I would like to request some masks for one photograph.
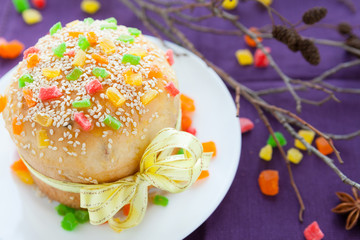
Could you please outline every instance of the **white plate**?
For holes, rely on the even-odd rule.
[[[54,209],[56,202],[50,203],[47,198],[38,198],[33,188],[21,183],[11,172],[10,167],[11,163],[17,159],[15,147],[5,129],[2,117],[0,117],[0,199],[0,240],[37,239],[62,239],[73,240],[84,239],[88,240],[97,239],[115,240],[126,239],[183,239],[201,225],[213,212],[221,202],[228,190],[235,176],[240,156],[241,140],[240,127],[232,97],[229,93],[227,88],[215,72],[206,66],[204,62],[192,53],[174,44],[168,44],[177,53],[186,53],[186,56],[175,57],[174,67],[180,83],[180,90],[194,99],[197,108],[193,118],[193,125],[197,130],[197,136],[202,142],[211,140],[216,143],[218,151],[217,157],[213,159],[210,165],[210,178],[199,181],[189,190],[178,194],[167,194],[170,203],[166,208],[150,204],[142,223],[136,227],[118,234],[112,231],[108,225],[94,226],[87,224],[79,225],[74,232],[64,231],[60,225],[62,217],[58,215]],[[13,69],[2,78],[0,84],[0,92],[3,93],[10,80]],[[161,46],[158,40],[151,38]]]

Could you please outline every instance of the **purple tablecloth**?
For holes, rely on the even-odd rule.
[[[360,227],[356,226],[351,232],[344,229],[346,217],[336,215],[329,210],[340,202],[335,195],[336,191],[350,191],[350,187],[343,184],[333,171],[317,158],[306,154],[301,164],[293,166],[294,177],[302,194],[306,208],[303,224],[298,222],[298,203],[290,184],[286,167],[278,152],[275,150],[272,162],[264,162],[258,158],[258,151],[265,143],[268,133],[255,111],[246,101],[241,100],[241,116],[251,118],[255,123],[255,129],[251,132],[243,135],[243,141],[241,161],[233,184],[223,201],[209,219],[190,235],[188,239],[303,239],[303,229],[313,221],[317,220],[327,239],[360,239]],[[250,67],[240,67],[233,55],[237,49],[246,47],[242,41],[235,37],[216,36],[209,34],[203,34],[188,30],[186,33],[202,53],[248,87],[258,89],[283,85],[282,81],[271,68],[261,69]],[[0,35],[8,40],[19,39],[28,47],[36,43],[37,39],[48,32],[49,28],[58,21],[66,22],[87,17],[80,9],[80,1],[50,1],[46,9],[42,11],[44,21],[33,26],[27,26],[15,11],[10,0],[2,0],[0,11]],[[360,125],[360,95],[336,94],[342,103],[329,102],[320,107],[304,105],[301,117],[311,122],[321,130],[342,134],[357,130]],[[284,46],[272,40],[265,40],[264,44],[271,47],[274,58],[285,72],[293,77],[308,79],[334,65],[351,57],[342,50],[336,48],[319,46],[323,62],[317,67],[310,66],[302,59],[299,53],[292,53]],[[297,22],[305,10],[316,5],[325,5],[328,9],[328,15],[323,22],[330,23],[346,21],[358,26],[360,14],[354,14],[340,1],[335,0],[329,1],[297,0],[299,1],[274,0],[273,7],[293,22]],[[349,141],[336,141],[345,163],[339,167],[350,177],[356,181],[360,182],[360,137]],[[140,21],[124,6],[117,0],[104,0],[101,10],[92,17],[99,18],[116,17],[121,24],[145,29]],[[262,26],[270,22],[266,11],[253,2],[244,3],[235,11],[246,26]],[[265,169],[277,169],[280,173],[280,193],[274,197],[266,197],[260,193],[257,182],[258,173]],[[340,72],[330,78],[329,82],[344,87],[360,88],[359,66]],[[303,33],[304,35],[337,40],[343,40],[333,29],[314,28]],[[267,101],[294,110],[294,102],[288,93],[266,96]],[[17,64],[21,57],[15,60],[0,60],[0,77]],[[302,96],[320,100],[321,95],[313,92],[300,92]],[[232,28],[227,24],[220,21],[215,23],[219,28]],[[275,130],[282,131],[286,137],[291,138],[278,124],[274,124]],[[294,145],[290,140],[286,149]],[[356,3],[359,10],[360,4]]]

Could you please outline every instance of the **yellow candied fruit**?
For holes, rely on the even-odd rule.
[[[80,66],[80,67],[84,66],[86,59],[86,54],[83,50],[79,49],[76,53],[76,54],[72,63],[73,66]]]
[[[253,57],[251,52],[247,49],[239,49],[241,50],[237,50],[235,54],[239,64],[243,66],[249,65],[253,64]]]
[[[101,5],[98,1],[94,0],[83,0],[81,3],[81,7],[82,11],[86,12],[84,13],[93,14],[95,13],[100,9]]]
[[[238,0],[224,0],[222,4],[222,7],[227,10],[232,10],[236,8],[238,4]]]
[[[34,119],[34,121],[35,121],[41,125],[42,126],[47,127],[51,126],[52,122],[53,124],[53,119],[50,117],[46,115],[37,114]]]
[[[111,39],[103,38],[105,39],[103,39],[99,42],[100,46],[105,53],[107,54],[111,54],[115,53],[116,47],[114,43]]]
[[[119,107],[125,103],[126,99],[117,89],[113,87],[109,87],[106,91],[106,94],[107,96],[114,106]]]
[[[38,148],[47,148],[50,144],[50,139],[48,137],[46,130],[42,129],[40,130],[38,130],[36,136],[37,134],[37,140]]]
[[[33,178],[31,176],[30,172],[26,171],[14,171],[14,172],[16,175],[23,183],[28,184],[30,185],[34,183]]]
[[[59,76],[61,71],[59,70],[61,69],[51,68],[43,68],[42,71],[42,73],[45,77],[50,78],[54,78]]]
[[[142,97],[141,95],[141,99],[140,99],[143,105],[146,105],[154,99],[158,94],[158,92],[157,91],[152,89],[152,90],[147,91]]]
[[[287,157],[289,161],[295,164],[297,164],[302,160],[303,156],[303,155],[298,149],[294,148],[290,148],[287,152]]]
[[[256,0],[261,3],[262,3],[267,6],[270,6],[272,4],[273,0]]]
[[[299,130],[298,134],[302,137],[303,137],[305,141],[311,145],[313,141],[315,136],[315,132],[314,132],[310,130]],[[295,147],[301,149],[301,150],[305,150],[307,149],[305,145],[304,145],[297,139],[295,139],[295,144],[294,142]]]
[[[262,148],[261,149],[259,153],[259,157],[264,160],[266,161],[270,161],[272,158],[273,149],[272,149],[271,145],[268,144]]]
[[[128,53],[129,54],[141,57],[142,58],[146,56],[147,55],[147,51],[145,49],[141,48],[132,48],[134,49],[130,49]]]
[[[142,84],[142,74],[138,72],[139,73],[135,73],[130,69],[124,72],[124,74],[125,82],[130,85],[137,86],[141,86]]]
[[[67,27],[69,28],[74,26],[78,24],[79,23],[81,22],[78,20],[74,20],[74,21],[67,23],[66,26]]]

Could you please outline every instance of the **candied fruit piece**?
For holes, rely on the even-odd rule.
[[[181,129],[184,130],[189,129],[192,123],[192,121],[191,117],[186,114],[182,114],[181,125]]]
[[[256,43],[250,36],[246,35],[245,34],[244,39],[246,44],[251,47],[256,47]],[[260,33],[257,28],[253,27],[250,27],[249,30],[256,35],[259,35]],[[262,38],[261,37],[257,37],[257,40],[260,42],[262,42]]]
[[[279,187],[278,184],[279,180],[279,176],[278,171],[274,170],[263,170],[260,174],[258,180],[259,186],[261,191],[264,195],[273,196],[277,195],[279,191]]]
[[[66,44],[64,43],[62,43],[56,47],[52,49],[55,56],[60,57],[58,58],[62,58],[63,57],[66,50]]]
[[[74,113],[74,118],[75,122],[77,122],[84,131],[89,131],[91,129],[92,125],[91,123],[82,112],[76,112],[78,113]]]
[[[34,47],[30,47],[23,52],[24,57],[22,58],[26,59],[29,55],[36,53],[38,53],[40,50],[38,48]]]
[[[305,141],[311,145],[313,141],[315,136],[315,132],[314,132],[310,130],[299,130],[298,133],[299,136],[303,137]],[[302,150],[306,150],[307,149],[305,145],[301,143],[298,139],[295,139],[295,144],[294,142],[295,147],[296,147]]]
[[[24,48],[24,45],[20,42],[16,40],[13,40],[9,42],[4,42],[0,43],[0,57],[6,59],[12,59],[16,58],[20,55]]]
[[[194,100],[191,98],[183,94],[180,95],[181,104],[181,108],[183,112],[194,112],[195,110]]]
[[[41,14],[38,10],[34,9],[33,9],[29,8],[31,9],[26,9],[26,10],[22,12],[22,16],[25,23],[29,25],[32,25],[42,21],[42,16]]]
[[[255,52],[255,67],[259,67],[259,68],[263,67],[267,67],[269,65],[269,61],[266,55],[261,49],[257,49]],[[269,47],[265,47],[265,51],[269,53],[270,53],[270,49]]]
[[[125,103],[126,99],[119,91],[119,90],[113,87],[109,87],[106,91],[106,94],[107,96],[114,106],[119,107]]]
[[[91,106],[91,102],[90,99],[83,99],[85,100],[74,101],[72,104],[73,107],[76,108],[87,108]]]
[[[84,51],[91,46],[90,45],[90,44],[86,37],[84,35],[80,35],[78,41],[78,45],[80,48],[81,49]]]
[[[53,121],[53,120],[50,116],[41,114],[37,114],[34,118],[34,121],[40,124],[40,125],[44,127],[48,127],[52,125]]]
[[[238,5],[238,0],[224,0],[222,3],[222,7],[227,10],[231,10],[235,9]]]
[[[180,93],[180,92],[175,86],[173,82],[168,82],[165,87],[165,90],[173,97],[174,97]]]
[[[147,105],[148,104],[158,95],[158,91],[157,91],[153,89],[152,89],[148,91],[142,96],[141,95],[140,101],[141,101],[143,105]]]
[[[93,18],[89,17],[84,19],[84,23],[89,24],[87,25],[91,25],[95,20]]]
[[[34,53],[36,54],[31,54],[27,59],[27,68],[32,68],[34,67],[39,63],[40,59],[38,55],[39,54]]]
[[[287,157],[289,161],[295,164],[297,164],[302,160],[303,156],[303,155],[298,149],[294,148],[290,148],[287,152]]]
[[[22,88],[26,86],[26,83],[31,83],[35,80],[33,78],[30,74],[25,74],[21,76],[18,80],[18,84],[19,88]]]
[[[106,22],[111,23],[117,25],[117,21],[114,17],[110,17],[110,18],[105,19]]]
[[[43,68],[42,71],[43,76],[47,77],[48,78],[54,78],[59,76],[61,72],[61,70],[60,69],[52,68]]]
[[[86,88],[88,94],[92,95],[93,94],[97,92],[102,90],[103,89],[102,85],[99,80],[95,79],[96,80],[93,80],[86,84],[85,88]]]
[[[274,132],[274,134],[276,138],[280,144],[281,146],[285,146],[287,143],[287,142],[283,135],[281,134],[283,133],[278,132]],[[277,146],[276,142],[273,137],[274,136],[270,135],[267,141],[267,144],[272,145],[270,146],[275,147]]]
[[[148,76],[150,78],[162,78],[163,76],[161,69],[156,65],[152,65],[150,68],[150,70]]]
[[[58,22],[52,26],[49,31],[49,32],[51,36],[53,35],[62,29],[62,25],[61,22]]]
[[[30,173],[31,172],[25,171],[14,171],[15,175],[24,183],[30,185],[34,183],[33,179]]]
[[[140,63],[141,57],[130,54],[124,54],[122,58],[122,62],[123,64],[130,63],[132,65],[138,65]]]
[[[32,0],[32,4],[35,5],[33,6],[39,9],[41,9],[45,8],[46,4],[46,0]]]
[[[242,133],[248,132],[252,130],[254,128],[254,124],[250,119],[246,118],[240,118],[241,132]]]
[[[0,94],[0,113],[2,113],[5,108],[7,104],[7,97]]]
[[[199,180],[209,177],[209,171],[207,170],[202,170],[202,171],[199,176],[197,180]]]
[[[211,141],[207,142],[203,142],[202,144],[203,148],[203,152],[211,152],[213,153],[212,157],[215,157],[217,153],[216,148],[215,142]]]
[[[153,203],[156,205],[164,206],[164,207],[168,205],[169,200],[165,196],[157,195],[156,195],[153,200]]]
[[[133,36],[129,35],[123,35],[125,34],[121,35],[120,34],[119,38],[116,39],[125,43],[134,43],[134,39],[135,40]]]
[[[11,169],[14,171],[22,171],[27,172],[29,171],[25,164],[24,163],[21,159],[20,159],[16,161],[11,165]]]
[[[12,122],[13,134],[18,135],[20,135],[23,131],[23,123],[20,121],[18,121],[17,117],[14,117]]]
[[[28,0],[12,0],[12,2],[17,12],[21,13],[27,9],[31,8],[30,7]]]
[[[78,35],[82,35],[85,33],[77,31],[76,31],[72,31],[68,33],[70,37],[77,38],[80,36]]]
[[[125,204],[122,210],[124,215],[127,216],[129,215],[130,209],[130,204],[126,204],[126,206]]]
[[[97,35],[93,32],[88,32],[86,35],[89,43],[90,43],[91,46],[95,46],[97,44],[98,40],[98,39]]]
[[[272,158],[273,149],[272,149],[271,145],[268,144],[262,148],[261,149],[259,153],[259,157],[264,160],[266,161],[270,161]]]
[[[170,66],[172,66],[174,63],[174,56],[173,51],[172,49],[168,49],[165,54],[165,56]]]
[[[138,56],[142,58],[146,56],[147,55],[147,51],[145,49],[141,48],[133,48],[131,49],[130,49],[128,53],[132,55]]]
[[[83,50],[79,49],[76,53],[74,59],[72,63],[73,66],[77,66],[81,67],[84,66],[86,59],[86,54]]]
[[[89,220],[89,215],[88,211],[84,210],[75,210],[75,213],[74,214],[77,221],[82,224],[88,222]]]
[[[116,49],[116,47],[114,43],[111,39],[103,38],[105,39],[100,40],[100,42],[99,43],[101,48],[107,55],[115,53]]]
[[[54,86],[46,88],[41,87],[40,89],[39,96],[37,97],[43,101],[57,98],[61,96],[62,96],[62,94],[58,88],[56,87],[58,86]]]
[[[328,143],[326,139],[322,137],[318,137],[315,141],[316,146],[317,148],[322,154],[327,155],[331,154],[334,151],[330,144]]]
[[[97,12],[100,8],[101,6],[100,2],[99,2],[95,0],[83,0],[81,3],[81,7],[82,11],[88,14],[93,14]]]
[[[107,115],[104,121],[105,125],[106,125],[111,128],[115,130],[117,130],[122,126],[121,122],[116,119],[110,115]]]
[[[137,29],[138,28],[133,28],[129,27],[128,30],[129,34],[133,35],[134,36],[139,36],[141,34],[141,30]]]
[[[142,74],[139,72],[135,73],[131,70],[133,69],[129,69],[123,73],[124,79],[125,77],[125,82],[130,85],[137,86],[141,86],[142,84]]]
[[[59,204],[59,205],[55,207],[56,210],[59,215],[64,216],[68,213],[74,213],[75,211],[75,209],[69,207],[63,204]]]
[[[98,54],[93,53],[92,56],[93,59],[99,64],[108,64],[108,59],[105,57]]]
[[[24,98],[28,107],[30,108],[35,106],[37,103],[38,102],[34,101],[33,97],[33,93],[31,89],[24,89],[22,90]]]
[[[324,238],[324,234],[321,230],[317,222],[318,221],[315,221],[308,225],[304,231],[304,235],[306,239],[307,240],[320,240]]]
[[[100,27],[101,30],[108,29],[117,30],[117,25],[116,25],[112,23],[108,23],[106,24],[102,24]]]
[[[247,49],[239,49],[241,50],[237,50],[235,54],[237,59],[238,63],[243,66],[250,65],[252,65],[254,60],[253,59],[252,53]]]
[[[66,78],[71,81],[74,81],[79,79],[79,78],[83,73],[83,72],[80,68],[76,67],[67,75],[66,74]]]
[[[65,53],[64,52],[64,56],[73,57],[75,56],[75,50],[71,50]]]
[[[62,219],[61,225],[63,229],[69,231],[73,231],[76,227],[78,224],[78,223],[74,214],[75,213],[70,212],[65,215],[63,221]]]
[[[38,130],[36,134],[37,138],[37,142],[38,148],[47,148],[50,144],[50,139],[48,137],[46,130],[42,129],[40,130]]]
[[[185,131],[195,136],[197,131],[196,130],[195,128],[191,127],[190,127],[185,130]]]
[[[103,68],[95,67],[92,71],[93,75],[97,77],[106,78],[110,75],[109,74],[106,70],[107,69]]]

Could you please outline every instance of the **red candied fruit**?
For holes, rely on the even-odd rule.
[[[44,88],[40,88],[39,96],[37,97],[43,101],[58,98],[58,97],[62,96],[62,94],[58,88],[56,87],[58,86],[51,86],[53,87]]]
[[[191,127],[189,127],[189,128],[185,130],[187,132],[195,136],[197,131],[196,130],[195,128]]]
[[[91,123],[82,112],[76,112],[78,113],[74,113],[74,118],[75,122],[77,122],[84,131],[88,131],[90,130],[92,125]]]
[[[38,53],[40,50],[37,48],[32,46],[32,47],[29,48],[24,51],[23,56],[24,54],[24,59],[25,59],[31,54]]]
[[[95,79],[96,80],[93,80],[88,83],[87,83],[85,87],[87,91],[87,93],[91,95],[96,93],[97,92],[102,90],[103,89],[102,85],[99,80]]]
[[[168,62],[171,67],[174,63],[173,50],[169,49],[167,50],[165,55]]]
[[[304,235],[306,239],[307,240],[320,240],[324,238],[324,234],[321,230],[317,222],[318,221],[315,221],[308,225],[304,231]]]
[[[258,68],[267,67],[269,65],[269,61],[267,57],[261,49],[257,49],[255,52],[255,57],[254,55],[255,61],[255,67],[260,67]],[[265,47],[265,51],[268,53],[270,53],[271,49],[269,47]]]
[[[180,93],[180,92],[175,86],[173,82],[169,82],[165,87],[165,90],[173,97],[174,97]]]
[[[242,133],[244,133],[250,131],[254,128],[254,124],[250,119],[246,118],[240,118],[241,132]]]

